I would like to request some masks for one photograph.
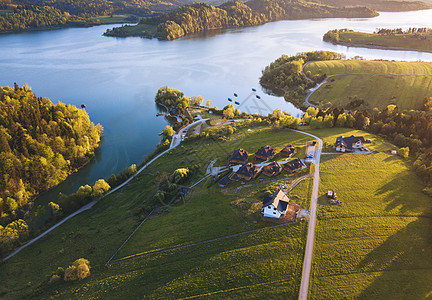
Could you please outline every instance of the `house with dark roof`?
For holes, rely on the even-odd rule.
[[[284,169],[291,173],[297,172],[305,167],[304,163],[298,158],[295,159],[290,161],[289,161],[283,165]]]
[[[262,147],[255,153],[255,157],[258,159],[266,160],[271,159],[276,155],[276,151],[271,146],[267,145]]]
[[[263,174],[264,174],[270,177],[276,175],[280,174],[280,173],[282,170],[282,168],[278,162],[274,161],[268,165],[263,167],[262,170]]]
[[[259,172],[259,168],[253,164],[249,162],[250,163],[246,163],[241,166],[236,173],[237,177],[241,178],[242,179],[249,180],[257,177]]]
[[[219,186],[222,187],[226,187],[230,182],[230,180],[228,176],[225,176],[219,180]]]
[[[345,152],[350,152],[354,150],[355,149],[363,149],[365,141],[364,137],[360,136],[359,138],[353,135],[349,137],[347,137],[341,136],[337,137],[335,145],[336,151]]]
[[[246,150],[242,149],[239,149],[235,150],[230,159],[230,164],[243,164],[247,162],[248,158],[248,153]]]
[[[265,197],[263,201],[263,204],[261,212],[262,213],[264,217],[277,218],[279,218],[285,214],[288,208],[289,203],[289,199],[288,198],[283,191],[279,190]]]
[[[280,153],[282,155],[289,158],[290,157],[292,157],[296,152],[296,151],[295,147],[291,144],[289,144],[289,145],[282,149]]]

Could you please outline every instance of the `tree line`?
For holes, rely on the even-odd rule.
[[[100,124],[96,125],[90,121],[89,117],[85,110],[61,103],[54,105],[48,98],[36,97],[28,86],[19,87],[16,83],[14,87],[0,87],[0,226],[0,246],[2,242],[1,237],[15,235],[4,233],[14,229],[16,234],[29,230],[24,230],[32,216],[32,198],[41,192],[45,191],[63,181],[67,176],[86,163],[93,157],[95,149],[99,147],[103,128]]]
[[[141,19],[141,24],[157,25],[157,32],[155,36],[160,39],[169,40],[175,39],[191,33],[215,29],[241,27],[258,25],[277,20],[294,19],[301,19],[319,17],[369,17],[378,16],[377,12],[369,8],[363,7],[338,8],[300,0],[252,0],[245,3],[241,1],[231,1],[224,3],[219,6],[214,6],[203,3],[195,3],[191,5],[185,5],[176,9],[177,10],[164,14]],[[124,31],[120,29],[114,28],[107,33],[111,36],[124,36]]]

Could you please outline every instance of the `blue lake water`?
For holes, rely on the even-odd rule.
[[[105,37],[101,34],[113,25],[4,35],[0,35],[0,86],[28,83],[37,96],[49,97],[55,104],[58,100],[78,106],[84,103],[92,120],[105,126],[104,139],[99,153],[92,162],[52,191],[45,194],[41,197],[53,201],[60,190],[66,193],[74,192],[81,184],[91,184],[99,178],[106,178],[133,163],[139,164],[153,150],[166,123],[161,117],[157,118],[154,97],[159,87],[168,86],[184,91],[186,95],[201,95],[219,108],[227,104],[227,98],[237,92],[240,102],[247,97],[254,86],[265,104],[251,101],[242,104],[242,110],[265,113],[277,108],[287,111],[296,116],[302,112],[282,98],[265,94],[258,83],[263,68],[282,54],[290,55],[305,51],[328,50],[344,53],[348,57],[361,56],[367,59],[382,59],[416,61],[432,61],[432,54],[408,51],[395,51],[359,48],[350,48],[329,44],[322,41],[322,35],[330,29],[343,28],[372,32],[377,28],[431,27],[432,10],[418,12],[382,13],[379,17],[368,19],[328,19],[281,21],[254,27],[227,30],[195,35],[168,42],[154,39]]]

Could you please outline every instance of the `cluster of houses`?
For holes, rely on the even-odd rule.
[[[258,177],[261,172],[269,177],[276,176],[282,173],[284,169],[291,173],[297,172],[305,167],[304,163],[298,158],[280,163],[276,161],[273,161],[260,167],[248,161],[249,155],[247,151],[243,149],[236,149],[229,159],[229,165],[241,165],[233,176],[233,180],[250,180]],[[264,217],[279,218],[285,214],[288,208],[289,200],[283,191],[280,190],[266,197],[263,202],[262,213]],[[255,154],[255,160],[260,161],[268,161],[273,159],[277,154],[275,149],[268,145],[259,148]],[[296,154],[296,149],[291,143],[281,150],[279,154],[287,158],[290,158]],[[228,176],[224,176],[219,182],[219,186],[224,187],[228,185],[231,180]]]
[[[269,177],[279,175],[284,169],[291,173],[293,173],[303,168],[304,166],[303,162],[298,158],[288,161],[283,164],[274,161],[260,168],[260,167],[248,161],[249,156],[247,151],[243,149],[236,149],[229,160],[229,165],[241,165],[235,173],[234,180],[250,180],[256,178],[261,172]],[[274,148],[268,145],[265,145],[259,149],[255,154],[255,159],[258,160],[267,161],[273,159],[277,154]],[[291,144],[281,150],[280,154],[288,158],[292,157],[296,152],[296,148]],[[219,185],[223,187],[230,183],[224,177],[219,181]]]

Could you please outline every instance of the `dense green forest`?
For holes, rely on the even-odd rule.
[[[93,17],[102,16],[109,16],[115,14],[130,14],[140,16],[147,16],[172,10],[189,1],[173,0],[164,1],[156,0],[115,0],[111,1],[103,0],[68,0],[64,1],[56,0],[37,0],[33,1],[23,0],[0,0],[0,32],[21,31],[37,28],[65,26],[86,26],[95,25],[100,22]],[[137,19],[135,18],[125,18],[125,21],[133,21]]]
[[[313,87],[318,83],[325,79],[326,75],[325,74],[321,75],[311,76],[310,71],[305,74],[303,72],[303,67],[306,62],[324,60],[338,60],[344,58],[342,54],[326,51],[316,51],[312,52],[301,53],[294,56],[283,55],[269,65],[262,71],[262,75],[260,79],[260,84],[267,88],[280,90],[284,92],[284,96],[286,100],[294,103],[298,106],[302,106],[305,94],[307,90]]]
[[[301,19],[319,17],[373,17],[379,15],[375,10],[365,7],[337,8],[299,0],[252,0],[245,3],[238,1],[230,1],[216,7],[202,3],[197,3],[180,7],[174,11],[161,15],[142,19],[140,24],[157,25],[157,33],[154,35],[160,39],[170,40],[178,38],[191,33],[214,29],[250,26],[258,25],[277,20],[294,19]],[[106,31],[105,35],[114,36],[139,35],[139,33],[133,33],[123,30],[121,27]],[[141,26],[140,28],[142,34],[147,37],[148,33],[142,33]]]
[[[86,111],[71,105],[66,105],[60,102],[54,105],[48,98],[36,97],[32,91],[26,86],[20,88],[16,84],[14,88],[6,87],[0,88],[0,254],[12,248],[23,237],[17,227],[28,228],[29,221],[32,217],[30,213],[32,205],[32,197],[56,185],[62,181],[70,174],[89,161],[101,141],[102,126],[92,124]],[[53,213],[58,209],[58,205],[51,203]]]

